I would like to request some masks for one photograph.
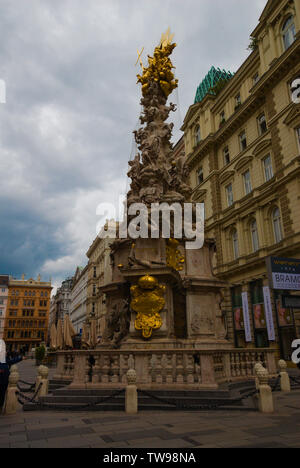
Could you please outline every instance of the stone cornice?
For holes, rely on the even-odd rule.
[[[222,184],[223,184],[228,181],[234,176],[235,172],[235,171],[230,170],[232,171],[227,171],[222,174],[219,178],[219,182]]]
[[[294,104],[291,110],[286,117],[283,122],[285,124],[290,127],[296,128],[295,127],[299,125],[300,125],[300,104]]]
[[[238,161],[234,168],[234,170],[239,172],[240,171],[252,161],[253,161],[253,156],[244,156]]]

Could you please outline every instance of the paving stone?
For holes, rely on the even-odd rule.
[[[15,442],[10,444],[10,448],[31,448],[29,443],[27,442]]]

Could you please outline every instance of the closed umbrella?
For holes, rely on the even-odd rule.
[[[85,323],[83,324],[81,340],[82,346],[88,347],[88,341],[87,330],[87,326]]]
[[[57,332],[56,341],[57,349],[62,349],[63,347],[63,341],[62,324],[61,319],[59,319],[57,323]]]
[[[69,316],[66,314],[64,318],[63,329],[63,337],[64,347],[71,348],[73,347],[72,334],[71,325],[70,323]]]
[[[74,337],[77,333],[74,328],[73,324],[72,323],[69,315],[67,315],[67,318],[68,326],[71,337]]]
[[[52,349],[56,349],[57,347],[57,332],[56,327],[54,321],[51,326],[50,335],[50,346]]]

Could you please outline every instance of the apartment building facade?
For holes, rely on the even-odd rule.
[[[237,347],[274,347],[283,358],[290,359],[291,351],[291,341],[300,334],[300,313],[297,309],[283,310],[280,303],[280,290],[271,290],[272,313],[275,331],[275,339],[270,340],[266,324],[264,305],[263,288],[269,284],[265,258],[270,256],[300,259],[300,94],[297,90],[300,85],[300,2],[296,0],[273,0],[268,2],[252,35],[252,52],[235,74],[213,68],[198,88],[195,101],[188,111],[183,124],[185,151],[191,172],[190,183],[193,190],[193,201],[205,203],[205,236],[215,238],[217,249],[215,263],[215,274],[229,284],[224,301],[228,336]],[[246,293],[250,316],[251,337],[246,337],[242,306],[242,293]],[[210,88],[207,84],[212,77],[217,78]],[[285,322],[280,318],[285,315]]]
[[[40,275],[36,280],[32,278],[26,280],[23,274],[22,279],[16,279],[9,276],[7,310],[6,314],[3,337],[6,343],[7,350],[12,351],[19,351],[23,348],[24,350],[29,351],[34,347],[47,340],[47,336],[50,306],[50,299],[52,287],[50,282],[41,281]]]
[[[3,339],[4,333],[4,328],[6,315],[8,299],[8,292],[9,276],[7,275],[0,275],[0,339]]]
[[[75,330],[78,334],[82,333],[83,324],[87,317],[87,294],[88,272],[88,266],[83,267],[77,267],[76,271],[73,278],[73,283],[71,293],[70,314],[70,318]]]

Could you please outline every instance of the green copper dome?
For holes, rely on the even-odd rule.
[[[194,103],[198,103],[202,101],[207,94],[217,95],[218,93],[223,87],[234,75],[229,71],[227,72],[218,68],[216,69],[213,65],[212,67],[206,76],[200,84],[197,89]]]

